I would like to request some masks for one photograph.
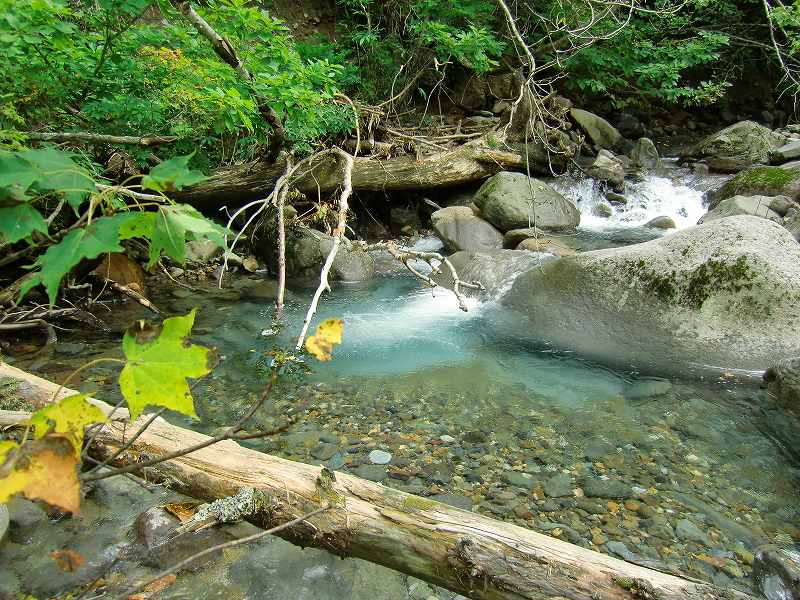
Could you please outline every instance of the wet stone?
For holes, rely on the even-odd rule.
[[[586,496],[598,498],[625,499],[633,496],[633,491],[631,486],[619,480],[594,478],[588,478],[583,485],[583,489]]]
[[[584,456],[591,461],[595,461],[616,452],[615,446],[609,442],[599,439],[590,441],[589,443],[584,451]]]
[[[672,383],[666,380],[660,380],[655,379],[651,380],[644,380],[633,384],[626,390],[625,395],[628,400],[640,400],[664,395],[668,393],[672,390]]]
[[[392,457],[391,453],[381,450],[374,450],[370,452],[368,457],[371,463],[375,465],[383,465],[387,464],[391,461]]]
[[[513,486],[529,490],[534,488],[536,481],[528,475],[514,471],[507,471],[502,474],[502,480],[506,483]]]
[[[387,476],[387,471],[386,466],[369,464],[364,464],[355,469],[354,474],[359,477],[372,481],[377,482],[383,481]]]
[[[708,545],[710,541],[706,533],[703,532],[698,526],[687,519],[680,519],[676,526],[676,533],[679,539],[686,541],[690,541]]]
[[[327,443],[321,443],[314,448],[311,452],[311,456],[318,460],[322,461],[326,461],[332,458],[339,448],[335,444]]]
[[[450,494],[437,494],[430,497],[433,500],[464,510],[471,511],[472,507],[472,500],[466,496]]]
[[[638,559],[637,555],[629,550],[629,549],[624,543],[617,541],[610,541],[605,544],[605,548],[608,552],[608,553],[619,557],[625,560],[633,562]]]
[[[562,473],[554,476],[547,480],[544,484],[544,490],[548,497],[557,498],[571,496],[573,495],[572,488],[572,481],[570,475]]]

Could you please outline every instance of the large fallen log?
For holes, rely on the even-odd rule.
[[[750,596],[642,567],[510,524],[412,495],[342,473],[330,474],[328,470],[264,454],[226,441],[143,470],[148,480],[159,480],[184,493],[207,501],[227,497],[250,487],[263,493],[270,501],[248,520],[265,529],[331,504],[331,509],[279,534],[296,545],[320,547],[341,556],[357,557],[395,569],[473,598],[513,600],[563,597],[579,600],[619,600],[637,597],[656,600],[746,599]],[[158,418],[115,463],[121,466],[164,455],[209,439],[205,435],[178,427]],[[144,415],[132,425],[124,420],[128,411],[117,410],[95,440],[92,451],[96,458],[107,458],[137,431],[148,416]],[[0,362],[0,376],[18,380],[16,392],[37,406],[50,402],[59,386]],[[0,426],[14,424],[28,417],[25,413],[0,411]],[[93,399],[109,415],[112,407]],[[64,389],[60,397],[74,392]]]
[[[503,170],[524,168],[524,156],[516,153],[493,149],[479,145],[466,144],[456,149],[420,157],[404,156],[387,159],[372,157],[356,157],[352,173],[352,186],[354,191],[365,191],[429,189],[449,187],[481,180]],[[175,199],[203,209],[214,210],[227,203],[233,204],[266,196],[271,192],[277,179],[286,171],[286,161],[283,157],[274,163],[260,162],[234,166],[215,172],[209,180],[172,194]],[[341,170],[333,156],[325,156],[293,182],[294,187],[303,192],[313,194],[334,190],[342,185]]]

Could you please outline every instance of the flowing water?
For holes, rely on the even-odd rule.
[[[284,380],[251,427],[273,423],[301,404],[306,406],[303,420],[279,437],[250,443],[254,448],[347,472],[512,522],[644,565],[747,589],[755,547],[766,542],[789,544],[800,541],[800,462],[784,416],[750,379],[730,373],[706,380],[645,377],[634,371],[618,371],[530,341],[526,325],[492,298],[470,298],[469,312],[461,312],[450,291],[424,289],[383,255],[379,257],[379,276],[364,284],[338,285],[323,298],[317,320],[335,316],[345,319],[344,340],[330,363],[313,363],[310,377]],[[288,297],[285,329],[274,329],[270,320],[274,281],[253,277],[235,279],[233,288],[220,291],[207,284],[204,295],[173,287],[154,293],[154,301],[168,314],[183,314],[196,305],[199,309],[195,340],[218,348],[223,360],[213,375],[194,387],[199,422],[173,415],[173,421],[211,433],[239,416],[260,387],[271,348],[293,344],[312,290],[293,287]],[[654,216],[671,215],[679,227],[691,226],[703,213],[701,195],[709,180],[693,181],[684,174],[678,183],[670,176],[651,176],[630,188],[628,208],[603,221],[591,214],[602,193],[586,182],[573,182],[566,192],[578,201],[584,221],[576,237],[590,247],[617,246],[664,234],[642,226]],[[331,562],[322,554],[272,546],[259,546],[259,556],[270,556],[279,580],[309,590],[305,598],[425,597],[412,579],[397,583],[396,574],[354,561]],[[67,339],[48,354],[16,349],[15,363],[57,379],[91,357],[120,354],[118,337],[83,334]],[[81,386],[111,401],[118,397],[113,372],[97,368],[88,371]],[[237,559],[215,568],[215,577],[230,580],[253,578]],[[282,597],[278,589],[240,581],[244,598]],[[366,581],[396,582],[393,595],[381,596]],[[195,598],[215,597],[212,588],[189,579]],[[143,316],[136,305],[111,317],[121,323]],[[374,464],[369,455],[376,449],[392,454],[389,465]],[[438,249],[438,240],[422,237],[417,248]],[[532,263],[553,257],[531,254]],[[425,594],[447,594],[424,587]],[[326,583],[314,588],[315,576]]]

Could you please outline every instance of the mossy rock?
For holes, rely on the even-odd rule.
[[[765,127],[752,121],[741,121],[706,137],[682,154],[683,160],[694,159],[701,159],[706,161],[712,169],[725,171],[737,171],[754,164],[768,162],[770,154],[785,143],[785,138]]]
[[[715,209],[721,201],[737,196],[777,196],[782,195],[800,201],[800,166],[791,168],[770,166],[759,166],[742,171],[718,188],[708,193],[709,209]]]

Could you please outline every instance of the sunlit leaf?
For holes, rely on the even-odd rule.
[[[162,162],[152,169],[149,174],[143,177],[141,183],[143,188],[166,193],[179,190],[187,186],[209,179],[199,171],[190,169],[187,164],[194,154],[185,156],[178,156]]]
[[[207,348],[189,343],[187,338],[194,322],[196,310],[192,310],[187,316],[167,318],[160,327],[141,321],[127,331],[123,339],[123,350],[127,360],[119,378],[120,387],[129,407],[132,421],[136,419],[147,405],[161,406],[191,416],[196,416],[187,377],[202,377],[210,372],[216,360],[216,354]]]
[[[0,503],[6,503],[11,496],[21,492],[29,500],[42,500],[67,512],[78,515],[80,506],[80,491],[77,472],[78,458],[71,441],[64,435],[52,434],[43,438],[27,442],[23,446],[7,441],[0,442]]]
[[[32,426],[35,438],[41,438],[50,433],[64,434],[73,443],[76,453],[80,453],[82,447],[85,427],[90,424],[104,422],[106,418],[102,411],[96,406],[88,402],[86,394],[76,394],[63,399],[58,403],[49,405],[34,413],[29,422]]]
[[[310,336],[306,339],[305,348],[320,361],[329,361],[334,345],[341,344],[343,332],[343,319],[328,319],[318,325],[315,335]]]

